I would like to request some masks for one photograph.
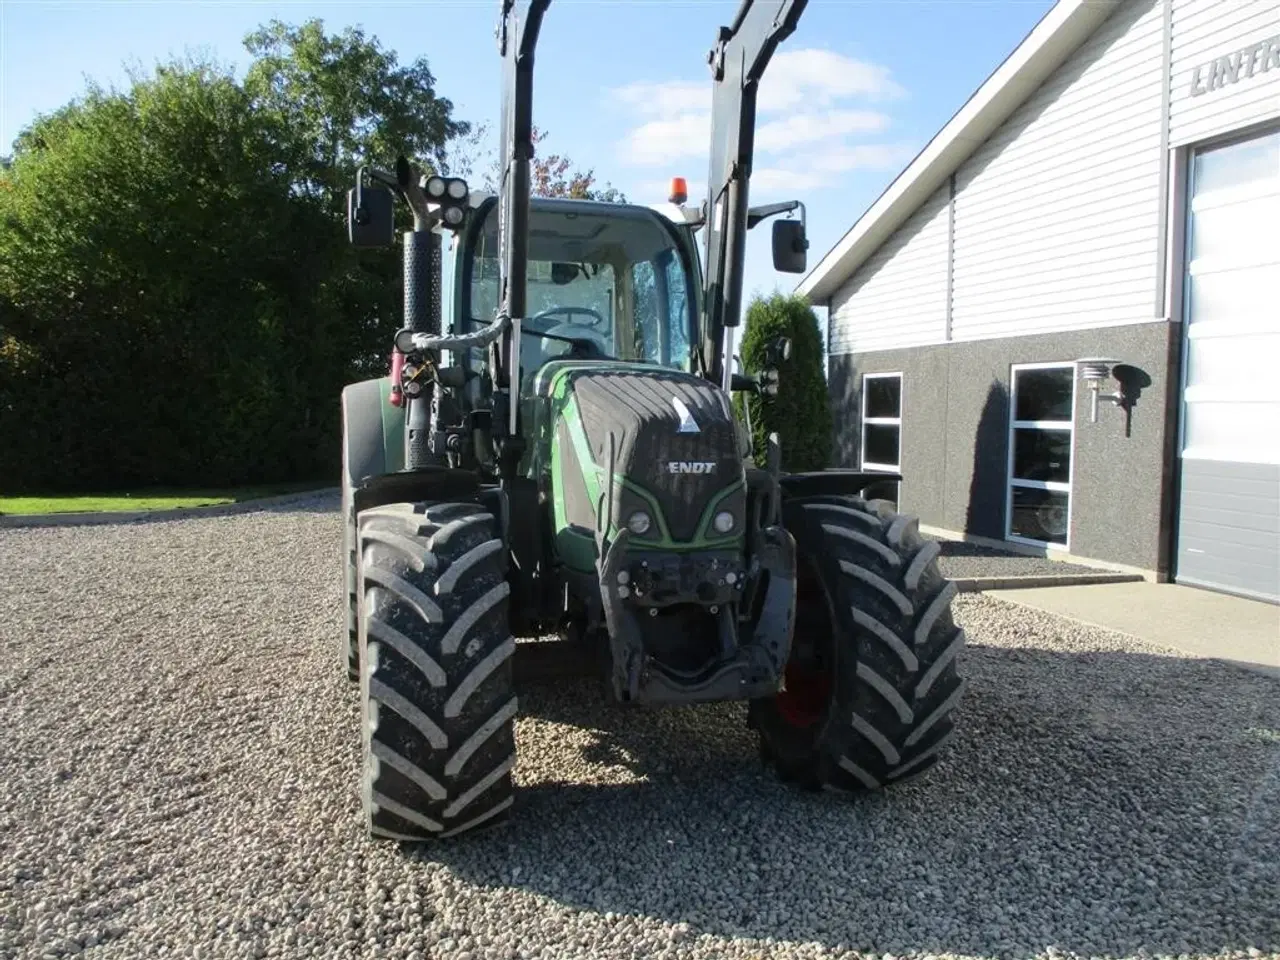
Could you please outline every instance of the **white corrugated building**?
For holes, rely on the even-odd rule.
[[[802,282],[797,290],[828,309],[829,371],[842,465],[900,470],[899,505],[936,531],[1016,544],[1263,599],[1280,600],[1280,0],[1061,0]],[[1106,359],[1095,421],[1085,359]]]

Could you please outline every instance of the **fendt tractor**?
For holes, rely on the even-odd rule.
[[[785,473],[777,434],[759,451],[730,399],[735,392],[768,395],[784,388],[790,341],[774,340],[765,369],[751,376],[726,361],[725,337],[739,324],[746,231],[773,216],[773,267],[789,274],[807,269],[802,204],[748,205],[758,84],[777,46],[796,29],[805,0],[745,1],[708,56],[714,91],[708,194],[700,209],[691,210],[678,184],[666,203],[647,205],[530,197],[534,49],[550,0],[501,0],[497,41],[504,63],[499,195],[474,194],[463,179],[426,174],[401,156],[392,171],[363,166],[348,199],[349,238],[360,247],[394,245],[396,200],[413,212],[413,229],[403,233],[404,326],[395,336],[389,376],[348,385],[342,395],[348,672],[361,689],[364,811],[371,836],[421,842],[508,821],[515,799],[516,639],[554,636],[592,656],[617,701],[642,707],[742,700],[766,765],[801,788],[856,792],[900,783],[928,771],[950,733],[962,684],[955,665],[965,639],[950,615],[955,588],[937,569],[938,546],[887,501],[864,498],[869,487],[901,476],[841,470]],[[442,312],[443,242],[450,239],[452,291]]]

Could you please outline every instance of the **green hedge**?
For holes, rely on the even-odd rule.
[[[290,167],[294,153],[276,119],[229,77],[197,69],[162,71],[123,94],[97,92],[37,124],[21,139],[11,167],[0,172],[0,493],[91,491],[159,486],[219,486],[333,478],[340,472],[340,393],[344,384],[383,369],[399,311],[399,261],[394,251],[358,251],[346,243],[341,194],[300,192]]]
[[[753,431],[753,446],[758,462],[764,462],[768,433],[776,431],[780,438],[783,468],[791,473],[829,468],[832,454],[832,420],[824,371],[824,347],[817,317],[804,297],[775,294],[767,299],[755,298],[748,308],[740,353],[745,372],[758,375],[764,367],[767,345],[777,336],[788,336],[792,342],[791,358],[779,367],[779,390],[775,397],[747,395]],[[742,403],[740,394],[736,402],[740,412]]]

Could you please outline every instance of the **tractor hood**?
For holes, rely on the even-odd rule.
[[[741,543],[745,522],[745,476],[740,436],[727,393],[711,382],[690,374],[653,365],[606,361],[555,361],[542,368],[535,379],[533,399],[542,480],[554,499],[557,543],[563,534],[594,539],[598,516],[608,515],[611,540],[617,530],[630,527],[633,546],[672,549],[732,548]],[[717,529],[713,518],[727,511],[734,517],[731,527]],[[571,565],[582,568],[587,555]],[[595,562],[593,542],[590,561]]]

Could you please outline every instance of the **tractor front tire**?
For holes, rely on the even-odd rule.
[[[915,519],[896,513],[887,501],[838,496],[817,496],[784,503],[784,523],[797,545],[797,619],[782,691],[774,697],[751,701],[748,720],[759,734],[762,757],[783,780],[811,789],[833,788],[851,793],[878,789],[918,777],[934,765],[953,730],[953,713],[965,685],[957,673],[957,660],[966,640],[949,610],[957,589],[938,570],[939,543],[922,539]]]
[[[363,803],[370,836],[411,842],[440,838],[506,822],[515,797],[512,773],[515,762],[514,720],[517,710],[513,674],[515,643],[509,628],[506,550],[497,518],[475,503],[392,504],[362,511],[358,531],[361,553],[358,573],[363,603],[359,625],[364,760]]]

